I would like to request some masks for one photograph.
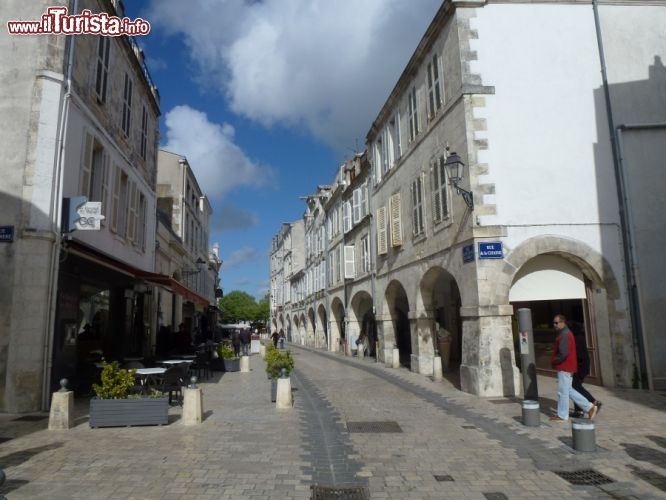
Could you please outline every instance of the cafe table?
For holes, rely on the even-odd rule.
[[[155,385],[156,380],[159,376],[164,374],[167,369],[163,367],[155,367],[153,368],[143,368],[135,369],[136,376],[138,378],[142,388],[142,392],[147,393],[150,385]]]
[[[193,361],[194,360],[184,359],[168,359],[170,360],[165,360],[157,361],[157,363],[169,366],[184,363],[192,363]]]

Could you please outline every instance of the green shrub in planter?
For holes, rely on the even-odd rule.
[[[233,347],[228,345],[220,345],[217,349],[218,356],[223,359],[239,359],[236,355]]]
[[[266,364],[266,372],[271,379],[276,379],[280,377],[282,373],[282,369],[285,368],[287,376],[290,374],[294,367],[294,359],[289,351],[279,350],[270,344],[266,350],[266,354],[265,358]]]
[[[124,399],[128,397],[135,384],[136,369],[125,369],[120,367],[117,361],[109,363],[105,362],[101,373],[101,384],[93,384],[93,390],[98,399]]]

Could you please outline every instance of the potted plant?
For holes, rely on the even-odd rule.
[[[266,354],[265,358],[266,366],[265,370],[268,376],[271,380],[271,401],[275,403],[277,394],[277,379],[283,375],[283,369],[285,376],[289,376],[294,367],[294,359],[289,351],[278,349],[271,344],[269,344],[266,349]]]
[[[168,398],[156,390],[151,395],[142,395],[134,392],[135,384],[136,370],[120,368],[117,361],[110,363],[105,362],[101,374],[101,384],[93,384],[93,390],[96,396],[90,400],[90,414],[89,423],[90,427],[134,426],[145,425],[162,425],[168,423]]]
[[[219,345],[217,351],[219,357],[223,359],[224,367],[225,371],[229,372],[233,372],[240,371],[240,358],[236,356],[234,348],[228,345]]]

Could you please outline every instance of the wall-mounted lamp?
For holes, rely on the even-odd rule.
[[[197,268],[193,270],[183,270],[182,273],[183,276],[187,276],[200,273],[202,269],[202,267],[206,262],[200,257],[196,260],[196,264]]]
[[[458,186],[458,182],[463,178],[465,164],[462,161],[460,157],[456,152],[453,152],[448,155],[445,161],[445,167],[450,181],[456,189],[457,194],[461,195],[467,206],[472,210],[474,209],[473,193]]]

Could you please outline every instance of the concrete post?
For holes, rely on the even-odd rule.
[[[261,344],[259,348],[259,353],[261,357],[261,359],[265,359],[266,351],[266,346],[263,344]]]
[[[438,356],[434,356],[433,359],[433,379],[436,381],[442,380],[443,376],[442,371],[442,365],[441,358]]]
[[[292,394],[291,387],[290,378],[279,378],[277,381],[277,387],[276,408],[281,409],[285,409],[292,408]]]
[[[241,356],[240,361],[240,372],[245,373],[249,373],[250,369],[249,356],[245,355],[246,356]]]
[[[400,368],[399,349],[397,348],[393,348],[392,353],[392,367],[395,368]]]
[[[182,421],[184,425],[196,425],[202,423],[203,407],[203,394],[201,388],[183,388],[183,402]]]
[[[48,426],[48,430],[65,430],[69,429],[73,426],[74,408],[74,392],[66,390],[66,378],[61,381],[61,389],[57,392],[53,393]]]

